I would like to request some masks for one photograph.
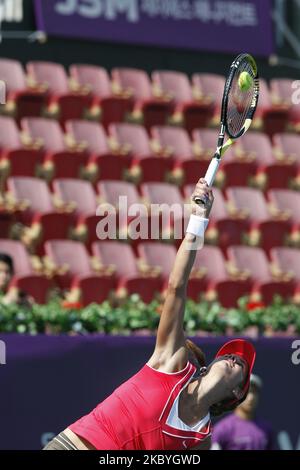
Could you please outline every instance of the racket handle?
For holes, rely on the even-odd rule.
[[[213,157],[207,170],[206,174],[204,178],[208,185],[208,186],[212,186],[213,183],[215,179],[215,177],[221,161],[221,159],[217,157]],[[206,201],[201,199],[200,197],[196,197],[195,200],[196,204],[201,205],[201,204],[205,204]]]
[[[213,183],[215,179],[216,174],[220,164],[221,160],[220,158],[214,157],[211,161],[206,173],[205,178],[204,178],[208,185],[208,186],[212,186]]]

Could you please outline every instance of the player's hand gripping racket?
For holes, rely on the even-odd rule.
[[[231,66],[225,85],[222,103],[221,116],[221,124],[216,153],[211,161],[205,176],[208,186],[212,186],[222,157],[227,150],[234,142],[238,138],[245,134],[251,125],[258,101],[259,95],[259,80],[256,62],[252,56],[248,54],[240,54],[234,61]],[[195,197],[195,202],[200,205],[206,202],[199,197]],[[229,138],[224,144],[225,136],[225,132],[228,134]]]

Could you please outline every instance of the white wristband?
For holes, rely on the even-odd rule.
[[[205,231],[208,225],[209,221],[209,219],[198,216],[197,215],[191,214],[188,225],[186,231],[186,233],[190,233],[198,237],[204,238]]]

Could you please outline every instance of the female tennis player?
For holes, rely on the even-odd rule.
[[[250,376],[255,361],[255,350],[251,343],[240,339],[228,342],[217,352],[215,360],[206,368],[204,354],[195,344],[185,339],[183,324],[187,284],[197,251],[204,238],[204,233],[213,201],[212,191],[208,186],[204,179],[200,179],[193,194],[191,203],[192,211],[185,237],[179,249],[169,281],[167,294],[158,329],[155,349],[149,360],[134,376],[124,383],[90,413],[74,423],[54,438],[44,449],[49,450],[158,450],[210,449],[211,417],[233,409],[245,399],[248,392]],[[199,198],[205,202],[200,207],[194,201]]]

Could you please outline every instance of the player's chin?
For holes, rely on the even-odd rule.
[[[208,374],[209,372],[221,374],[222,376],[227,375],[225,376],[231,375],[232,371],[230,367],[229,362],[225,359],[221,359],[214,361],[208,368]]]

